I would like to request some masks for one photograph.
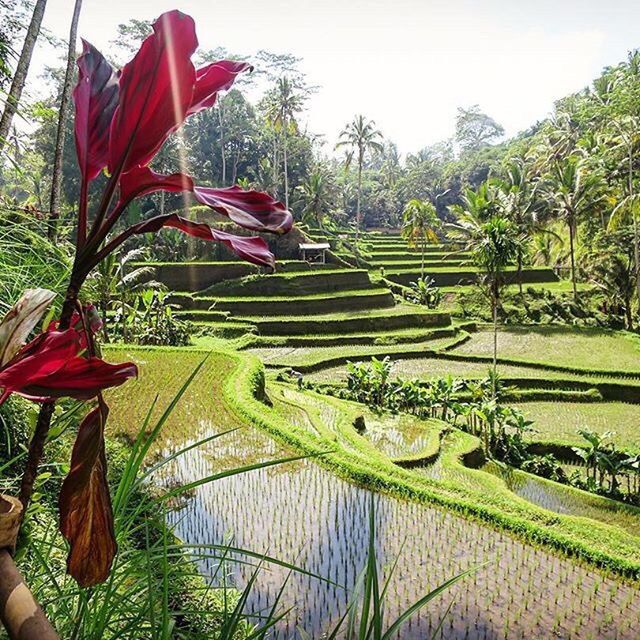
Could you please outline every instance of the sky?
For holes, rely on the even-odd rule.
[[[624,60],[629,50],[640,47],[640,0],[391,0],[107,0],[83,0],[79,34],[107,52],[119,24],[131,18],[152,19],[165,10],[178,8],[195,17],[201,48],[210,49],[220,45],[233,52],[252,53],[260,49],[299,56],[310,83],[319,87],[301,120],[311,132],[324,136],[326,153],[331,153],[339,132],[359,112],[372,119],[387,138],[395,142],[403,155],[453,135],[457,107],[475,104],[502,124],[510,137],[548,115],[555,100],[584,87],[606,66]],[[48,0],[44,24],[53,34],[66,39],[74,0]],[[55,53],[43,42],[35,53],[31,78],[55,58]],[[31,94],[38,85],[32,80]]]

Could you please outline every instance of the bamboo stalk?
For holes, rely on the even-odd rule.
[[[30,591],[13,560],[11,553],[14,547],[21,520],[22,506],[19,500],[8,496],[0,496],[0,620],[4,626],[11,640],[60,640],[58,635]]]
[[[58,635],[29,590],[15,564],[8,550],[2,549],[0,553],[0,618],[11,640],[60,640]]]

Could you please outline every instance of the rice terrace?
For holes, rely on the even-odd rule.
[[[638,639],[640,626],[640,102],[639,6],[626,0],[522,7],[496,0],[481,8],[464,2],[332,3],[185,0],[179,8],[162,1],[0,0],[0,637],[12,640],[359,640]]]

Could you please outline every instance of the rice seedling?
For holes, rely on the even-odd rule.
[[[579,403],[565,402],[528,402],[518,406],[524,414],[535,423],[535,431],[529,434],[528,439],[536,441],[548,441],[575,446],[581,446],[585,443],[577,430],[585,428],[601,433],[608,431],[613,432],[612,440],[620,447],[633,452],[640,452],[640,434],[637,426],[640,421],[640,405],[617,402]]]
[[[505,327],[500,330],[498,336],[498,348],[500,357],[516,357],[526,360],[578,367],[603,371],[610,370],[627,370],[633,372],[640,372],[640,343],[637,338],[631,334],[595,329],[582,329],[560,326],[542,326],[538,327]],[[456,349],[457,353],[475,355],[489,355],[493,348],[491,331],[483,330],[473,334],[470,340]],[[553,348],[549,349],[551,343]]]

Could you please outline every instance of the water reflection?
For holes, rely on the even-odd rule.
[[[484,470],[503,479],[510,490],[519,496],[531,502],[556,513],[593,518],[610,524],[614,523],[628,531],[633,535],[640,536],[640,510],[622,503],[566,488],[562,485],[548,482],[531,474],[521,472],[505,465],[501,465],[491,462],[483,466]]]
[[[521,543],[491,529],[436,509],[383,496],[376,496],[377,544],[380,562],[388,565],[399,555],[399,562],[391,583],[387,619],[391,619],[428,590],[457,573],[490,559],[491,564],[444,595],[406,625],[399,637],[408,640],[428,638],[453,597],[455,601],[439,637],[451,639],[478,638],[637,638],[637,625],[640,618],[640,596],[635,588],[606,579],[592,570]],[[232,536],[235,545],[293,562],[338,583],[352,587],[365,562],[368,539],[369,492],[342,481],[309,461],[234,476],[198,489],[183,509],[172,514],[179,535],[188,543],[220,543]],[[281,605],[296,608],[280,629],[280,638],[297,639],[299,626],[317,639],[347,606],[347,594],[339,588],[293,573],[285,589]],[[278,457],[282,452],[272,441],[249,427],[209,444],[207,451],[191,451],[173,465],[165,481],[185,483],[209,474],[232,461]],[[277,566],[261,572],[248,604],[253,612],[265,611],[272,605],[288,572]],[[251,575],[251,568],[235,566],[234,581],[242,587]],[[210,562],[203,562],[202,571],[212,576],[216,567]]]

